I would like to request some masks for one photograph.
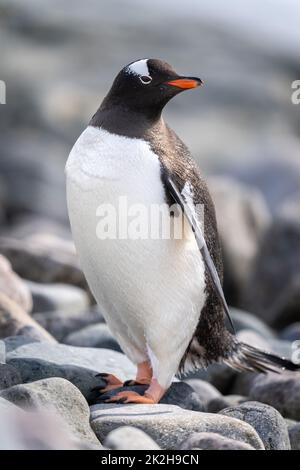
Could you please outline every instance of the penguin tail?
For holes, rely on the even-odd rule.
[[[263,351],[247,344],[246,343],[236,342],[231,355],[223,361],[232,368],[240,372],[244,371],[253,372],[265,373],[269,372],[280,373],[285,370],[292,371],[300,371],[300,365],[296,364],[290,360],[268,352]]]

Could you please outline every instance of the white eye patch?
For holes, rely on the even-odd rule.
[[[140,81],[144,84],[150,84],[152,80],[152,77],[150,76],[143,76],[145,75],[139,77]]]
[[[140,76],[149,76],[149,71],[147,63],[147,59],[141,59],[131,64],[126,68],[126,72],[129,73]]]

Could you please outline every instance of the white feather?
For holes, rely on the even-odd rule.
[[[128,73],[132,73],[139,76],[149,76],[149,71],[147,63],[147,59],[141,59],[131,64],[127,67],[127,71]]]
[[[192,234],[185,239],[135,240],[126,239],[109,240],[99,240],[96,235],[97,218],[96,211],[99,204],[107,202],[118,207],[118,197],[127,196],[129,203],[139,202],[146,206],[165,203],[165,195],[160,175],[161,171],[159,160],[146,141],[119,136],[98,128],[88,127],[79,138],[71,152],[66,166],[68,210],[74,239],[81,264],[91,289],[104,315],[109,326],[126,355],[136,364],[148,359],[150,354],[155,377],[165,389],[169,386],[196,328],[205,300],[205,287],[204,264]]]

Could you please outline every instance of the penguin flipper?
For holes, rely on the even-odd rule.
[[[201,253],[210,278],[216,294],[226,314],[230,324],[233,334],[235,334],[235,330],[224,294],[219,276],[206,244],[199,221],[196,216],[194,209],[189,201],[189,199],[185,193],[185,187],[180,191],[177,184],[169,174],[165,180],[165,181],[172,197],[177,204],[179,204],[183,212],[193,231],[200,253]]]

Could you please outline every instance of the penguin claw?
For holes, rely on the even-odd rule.
[[[117,377],[112,374],[104,373],[99,373],[95,375],[95,377],[100,378],[101,378],[104,383],[104,386],[102,386],[95,387],[91,390],[93,391],[97,391],[101,394],[103,394],[117,388],[119,388],[123,386],[123,382],[117,378]]]
[[[150,384],[150,380],[148,380],[142,381],[144,380],[139,381],[132,379],[133,380],[128,380],[123,383],[123,384],[124,387],[129,386],[148,385]]]
[[[137,393],[138,392],[128,391],[124,391],[118,393],[112,397],[103,401],[106,403],[127,404],[131,403],[140,404],[153,404],[157,402],[152,398],[152,397],[144,395],[143,396]]]

